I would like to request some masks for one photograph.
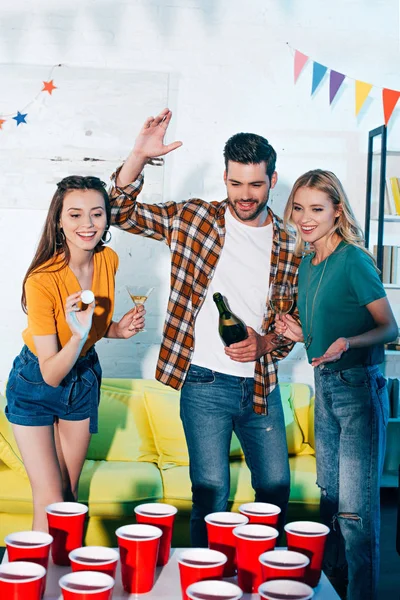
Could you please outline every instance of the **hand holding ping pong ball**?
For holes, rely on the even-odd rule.
[[[95,297],[92,291],[90,290],[83,290],[81,294],[81,301],[85,304],[89,305],[90,304],[94,301]]]

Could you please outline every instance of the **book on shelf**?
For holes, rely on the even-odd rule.
[[[386,180],[388,195],[389,206],[391,214],[400,215],[400,185],[399,178],[395,177],[388,177]]]
[[[382,247],[383,251],[382,274],[382,282],[386,284],[395,284],[400,285],[400,247],[398,246],[385,245]],[[373,250],[373,255],[377,258],[377,245],[374,245]]]
[[[391,179],[390,177],[386,177],[386,183],[385,206],[385,214],[390,215],[395,215],[397,214],[395,201],[394,198]]]

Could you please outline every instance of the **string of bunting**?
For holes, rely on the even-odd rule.
[[[0,114],[0,130],[2,130],[5,123],[10,120],[14,120],[17,127],[22,124],[28,124],[27,118],[28,116],[28,109],[39,97],[43,93],[48,93],[50,96],[57,87],[54,83],[53,74],[54,70],[62,66],[61,64],[57,64],[52,67],[48,77],[46,81],[43,81],[43,86],[33,99],[31,100],[20,109],[13,113],[7,114]]]
[[[294,82],[295,84],[308,61],[312,61],[313,65],[311,95],[312,96],[319,87],[327,71],[329,71],[329,104],[331,105],[346,78],[355,82],[355,116],[359,114],[372,88],[374,87],[382,90],[382,98],[384,118],[385,125],[387,125],[390,119],[400,97],[400,90],[395,90],[387,88],[380,88],[369,83],[356,79],[332,69],[312,59],[308,56],[298,50],[293,48],[288,44],[289,48],[294,52]]]

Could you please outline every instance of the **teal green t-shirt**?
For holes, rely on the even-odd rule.
[[[312,341],[307,351],[309,361],[323,355],[332,343],[341,337],[350,337],[359,335],[377,327],[365,305],[387,296],[371,258],[357,246],[341,242],[333,253],[318,265],[312,265],[313,253],[304,257],[299,268],[298,308],[305,341],[311,330]],[[325,364],[331,370],[342,370],[356,366],[380,364],[384,359],[384,349],[382,344],[368,347],[351,349],[344,353],[339,361]],[[314,299],[315,303],[311,324],[311,316]],[[308,293],[308,310],[306,315],[306,303]],[[318,293],[317,288],[321,278]]]

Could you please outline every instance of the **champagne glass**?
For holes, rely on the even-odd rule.
[[[135,306],[144,305],[155,287],[142,286],[130,285],[126,285],[126,289],[130,296],[132,301]],[[139,331],[142,332],[148,331],[144,328]]]
[[[269,301],[272,311],[276,314],[282,315],[290,312],[293,306],[294,300],[294,296],[292,286],[289,281],[279,280],[273,280],[270,286],[269,295]],[[277,334],[277,339],[281,345],[283,342],[290,343],[290,341],[281,334]]]

